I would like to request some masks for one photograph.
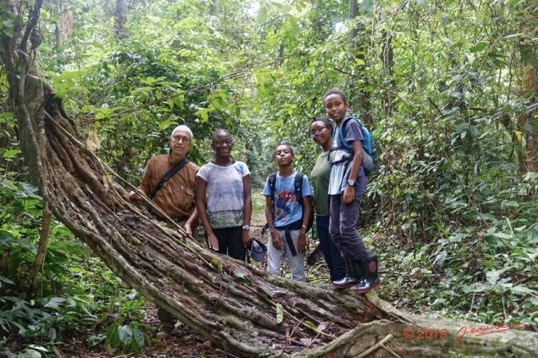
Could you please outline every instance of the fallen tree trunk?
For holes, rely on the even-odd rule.
[[[216,254],[200,246],[179,231],[169,229],[160,222],[149,219],[127,200],[127,192],[110,180],[104,166],[84,145],[69,122],[55,112],[44,117],[47,138],[45,151],[49,164],[43,166],[50,186],[42,189],[49,191],[50,204],[56,217],[103,259],[116,274],[147,297],[176,315],[183,323],[198,331],[226,351],[241,355],[254,355],[259,356],[298,352],[308,347],[320,346],[340,336],[360,323],[380,319],[396,321],[404,319],[396,314],[372,303],[364,297],[334,293],[324,288],[269,275],[231,258]]]
[[[32,175],[55,216],[102,259],[114,273],[149,299],[173,313],[183,323],[202,334],[223,350],[239,356],[268,356],[293,355],[309,357],[410,356],[443,356],[451,354],[531,356],[538,348],[538,336],[530,332],[491,328],[487,331],[468,324],[469,333],[458,323],[411,316],[398,311],[372,293],[364,296],[334,292],[324,287],[293,281],[270,275],[226,256],[222,256],[201,247],[180,230],[173,230],[147,216],[128,201],[126,190],[111,178],[112,173],[88,148],[72,123],[63,116],[48,86],[44,86],[38,72],[32,69],[33,64],[20,49],[26,49],[25,36],[19,42],[3,37],[2,59],[8,62],[10,93],[14,111],[18,119],[22,150]],[[491,333],[480,336],[479,332]]]

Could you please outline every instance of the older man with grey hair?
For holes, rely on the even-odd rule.
[[[155,203],[168,216],[184,228],[187,233],[192,235],[196,227],[197,214],[195,200],[196,175],[199,167],[185,158],[192,145],[193,134],[189,127],[179,124],[172,132],[169,143],[169,153],[155,156],[148,161],[139,189]],[[171,334],[175,324],[175,318],[163,309],[159,308],[158,312],[164,334]],[[130,199],[139,203],[143,198],[136,192],[131,190]],[[160,213],[154,212],[159,218],[164,219]]]

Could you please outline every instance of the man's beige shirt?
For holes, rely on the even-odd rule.
[[[195,199],[194,201],[195,190],[196,174],[199,168],[196,164],[190,162],[170,178],[154,196],[153,201],[168,215],[173,219],[185,219],[190,216],[195,207]],[[174,163],[171,162],[169,155],[159,155],[150,159],[147,164],[140,188],[148,196],[157,185],[165,173],[173,167]]]

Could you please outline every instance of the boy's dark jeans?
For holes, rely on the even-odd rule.
[[[369,254],[365,246],[361,237],[358,233],[356,228],[359,221],[359,209],[362,195],[358,195],[352,203],[348,204],[343,204],[343,194],[338,195],[330,195],[330,222],[329,231],[336,246],[341,253],[344,259],[357,260],[369,260]]]

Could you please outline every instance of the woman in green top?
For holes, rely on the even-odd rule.
[[[329,233],[329,202],[328,189],[331,166],[329,159],[329,154],[332,147],[331,137],[333,128],[329,120],[324,117],[313,117],[309,128],[310,136],[321,148],[322,152],[318,157],[310,176],[314,194],[314,203],[316,218],[316,226],[321,248],[329,270],[331,281],[336,281],[345,277],[346,273],[345,263],[342,256],[333,241]]]

